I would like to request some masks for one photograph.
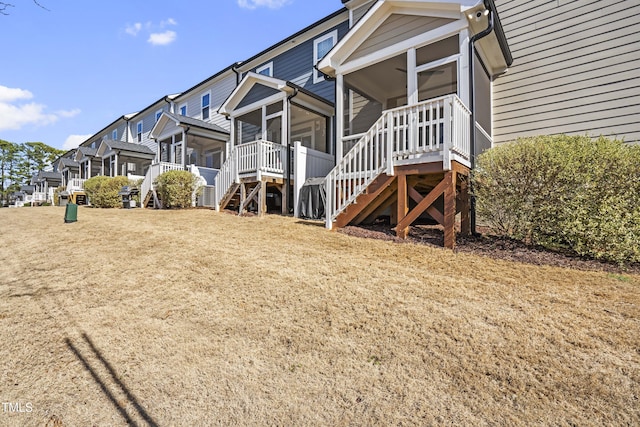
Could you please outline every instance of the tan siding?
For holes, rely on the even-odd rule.
[[[640,58],[640,3],[636,0],[506,0],[495,0],[514,58],[514,63],[508,73],[494,81],[494,141],[500,143],[522,136],[565,133],[615,136],[630,141],[640,140]]]
[[[347,62],[367,55],[371,53],[385,48],[407,39],[424,33],[447,24],[454,21],[450,19],[420,16],[393,14],[373,32],[373,33],[351,56]]]

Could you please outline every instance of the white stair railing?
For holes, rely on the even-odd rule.
[[[84,187],[84,183],[87,179],[73,178],[71,179],[70,179],[65,190],[71,193],[78,191],[83,191]]]
[[[220,208],[220,203],[233,184],[239,183],[238,164],[238,156],[239,152],[238,148],[243,146],[237,146],[239,147],[234,147],[220,169],[214,180],[215,194],[215,201],[214,205],[217,212]]]
[[[470,158],[470,149],[469,124],[470,112],[456,95],[448,95],[443,97],[427,100],[414,105],[400,107],[384,111],[382,115],[348,152],[337,163],[326,179],[326,227],[331,229],[336,218],[381,174],[393,175],[395,166],[399,164],[419,163],[434,160],[428,156],[435,154],[441,155],[443,170],[450,170],[452,153],[457,155],[460,160],[467,163]]]
[[[216,189],[216,209],[218,210],[220,204],[232,185],[238,183],[241,176],[255,175],[259,181],[264,173],[280,175],[285,173],[287,147],[281,144],[269,141],[259,140],[239,145],[234,147],[226,161],[225,161],[216,177],[214,185]]]
[[[179,164],[163,162],[159,162],[151,165],[147,171],[141,186],[140,193],[140,199],[142,204],[149,193],[153,188],[153,184],[159,175],[168,171],[175,170],[184,170],[183,166]]]

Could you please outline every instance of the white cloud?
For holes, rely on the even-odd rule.
[[[34,96],[30,91],[17,88],[10,88],[0,85],[0,130],[18,130],[27,125],[40,126],[50,125],[56,122],[61,118],[69,118],[75,116],[81,112],[77,109],[66,111],[62,110],[51,113],[46,111],[46,105],[34,102],[20,103],[17,101],[26,100],[31,100]]]
[[[242,8],[250,9],[254,9],[258,7],[267,7],[271,9],[276,9],[280,8],[289,3],[292,0],[237,0],[238,5]]]
[[[175,41],[177,37],[177,32],[169,30],[162,33],[151,33],[147,41],[153,45],[167,45]]]
[[[0,102],[12,102],[16,100],[25,99],[29,99],[33,98],[33,94],[30,91],[17,88],[10,88],[0,85]]]
[[[65,141],[64,140],[63,146],[62,148],[66,150],[70,150],[78,147],[81,143],[85,141],[93,135],[91,134],[87,134],[89,135],[69,135]]]
[[[142,28],[142,24],[139,22],[136,23],[131,25],[126,25],[128,26],[124,29],[126,33],[135,37],[140,32]]]
[[[162,46],[170,44],[177,39],[177,33],[171,30],[161,31],[170,26],[177,26],[178,24],[174,18],[168,18],[168,19],[160,21],[160,23],[155,23],[148,21],[144,23],[138,22],[131,25],[128,24],[125,29],[125,33],[135,37],[142,32],[147,33],[148,37],[147,42],[153,45]]]

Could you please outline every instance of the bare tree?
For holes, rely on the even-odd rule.
[[[5,2],[0,2],[0,15],[9,15],[9,8],[15,7],[14,6],[14,4],[9,3]],[[39,7],[45,10],[50,11],[46,7],[41,4],[38,0],[33,0],[34,3]]]

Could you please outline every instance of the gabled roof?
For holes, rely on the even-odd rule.
[[[78,162],[82,162],[85,158],[91,158],[96,156],[97,150],[94,148],[90,147],[80,146],[77,150],[74,157],[74,160]]]
[[[349,64],[347,72],[367,66],[376,61],[381,61],[398,53],[394,49],[407,48],[419,43],[429,43],[429,40],[437,41],[445,30],[454,32],[463,28],[470,28],[473,34],[478,33],[487,27],[486,19],[479,22],[466,16],[467,13],[485,9],[485,7],[495,7],[492,0],[455,0],[419,1],[383,0],[374,4],[367,12],[331,50],[317,63],[317,69],[327,75],[332,76],[344,64]],[[442,27],[427,31],[420,35],[398,42],[383,53],[379,50],[367,54],[362,57],[352,58],[354,53],[392,14],[401,14],[447,18],[453,21]],[[511,64],[512,60],[500,22],[495,12],[494,29],[490,35],[481,41],[487,47],[487,40],[493,43],[493,49],[500,53],[491,57],[494,62],[493,68],[502,71]]]
[[[218,125],[197,119],[164,111],[150,132],[150,136],[155,139],[162,137],[166,127],[171,123],[176,127],[180,127],[186,130],[192,130],[203,136],[218,139],[226,140],[231,133]]]
[[[101,143],[96,152],[96,156],[104,158],[111,155],[114,153],[122,154],[137,157],[152,158],[156,155],[150,148],[144,145],[135,143],[131,143],[113,140],[105,139]]]
[[[229,116],[239,107],[245,98],[256,85],[258,85],[278,91],[282,91],[287,95],[296,97],[296,101],[300,101],[308,107],[327,115],[333,115],[334,104],[329,101],[291,82],[251,72],[249,72],[229,96],[217,111],[221,114]],[[250,105],[259,104],[262,100],[258,100]]]
[[[59,159],[58,167],[58,171],[66,168],[77,168],[79,167],[79,163],[72,159],[73,158],[64,157]]]

